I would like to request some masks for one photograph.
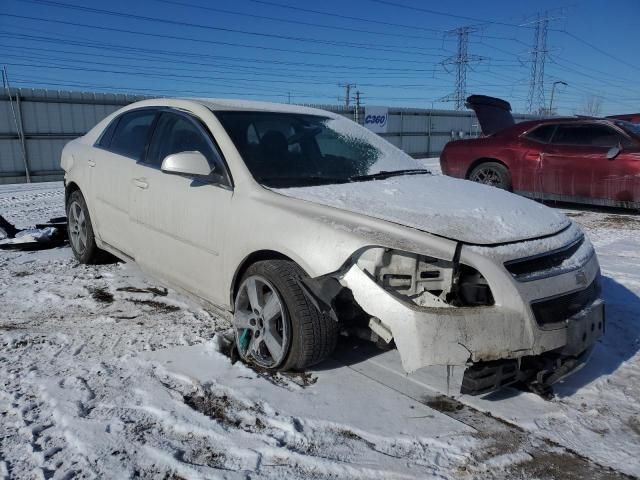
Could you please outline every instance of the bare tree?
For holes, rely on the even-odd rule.
[[[580,112],[583,115],[596,117],[601,114],[603,100],[602,96],[594,95],[587,96]]]

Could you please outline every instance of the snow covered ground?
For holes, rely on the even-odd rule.
[[[228,360],[222,339],[228,325],[213,313],[146,277],[133,265],[118,263],[82,267],[75,262],[68,247],[36,252],[0,252],[0,478],[444,478],[616,478],[640,475],[640,235],[640,219],[634,215],[573,209],[564,211],[585,227],[597,250],[602,266],[608,318],[607,331],[586,368],[556,387],[557,396],[552,402],[511,388],[482,398],[457,395],[461,368],[447,377],[443,368],[423,369],[409,376],[402,372],[397,352],[381,352],[365,344],[344,339],[332,358],[303,375],[269,375]],[[0,186],[0,214],[22,228],[64,213],[62,183]],[[437,158],[422,161],[437,173]]]

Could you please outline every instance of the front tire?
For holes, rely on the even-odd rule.
[[[235,308],[233,321],[238,351],[243,360],[270,370],[299,370],[320,362],[334,351],[339,330],[336,321],[318,311],[306,296],[298,282],[306,276],[305,272],[293,262],[286,260],[268,260],[258,262],[250,266],[243,276],[235,300]]]
[[[68,235],[72,250],[79,263],[86,264],[91,264],[96,262],[99,257],[100,251],[95,242],[95,237],[88,209],[84,197],[80,191],[76,190],[70,194],[66,206]]]
[[[502,164],[497,162],[484,162],[474,167],[474,168],[469,175],[469,180],[510,191],[512,187],[511,177],[508,168]]]

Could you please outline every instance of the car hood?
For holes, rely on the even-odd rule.
[[[468,108],[473,109],[475,113],[483,135],[491,135],[501,130],[505,129],[514,125],[515,121],[511,113],[511,105],[506,101],[498,98],[481,95],[471,95],[466,100],[465,104]]]
[[[499,189],[464,180],[459,180],[444,176],[422,175],[412,175],[372,181],[272,190],[286,196],[352,212],[410,227],[439,236],[471,244],[486,245],[513,242],[555,234],[570,224],[569,219],[562,214],[540,204]]]

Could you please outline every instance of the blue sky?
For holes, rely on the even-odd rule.
[[[545,107],[549,103],[553,81],[565,81],[568,86],[557,85],[554,104],[564,114],[580,113],[589,99],[600,98],[604,114],[640,111],[639,58],[637,39],[640,1],[632,0],[500,1],[423,2],[416,0],[368,0],[308,2],[289,0],[243,0],[225,1],[187,0],[94,1],[64,0],[4,0],[0,18],[1,63],[7,66],[11,86],[189,96],[243,97],[288,102],[334,104],[345,94],[341,84],[356,84],[364,104],[454,108],[452,103],[441,100],[454,91],[456,67],[447,59],[456,52],[456,37],[446,32],[459,27],[470,26],[467,92],[495,95],[509,100],[517,112],[527,111],[533,37],[532,21],[545,10],[550,19],[545,70]]]

